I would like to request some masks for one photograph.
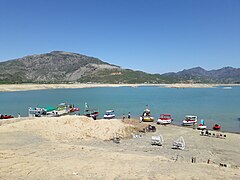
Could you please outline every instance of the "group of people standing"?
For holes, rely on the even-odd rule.
[[[130,119],[131,117],[131,113],[129,111],[127,118]],[[122,117],[123,121],[126,117],[124,112]]]

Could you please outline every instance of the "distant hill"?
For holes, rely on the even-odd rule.
[[[229,84],[227,83],[239,84],[240,82],[240,68],[226,67],[220,69],[208,71],[200,67],[196,67],[194,68],[193,68],[177,72],[178,73],[168,73],[162,74],[162,76],[174,79],[179,82],[184,82],[203,83],[224,83]]]
[[[75,82],[88,83],[165,83],[169,82],[167,77],[162,77],[158,74],[149,74],[139,71],[135,71],[128,69],[123,69],[119,66],[114,65],[104,62],[97,58],[85,56],[80,54],[60,51],[54,51],[49,53],[44,54],[27,56],[22,58],[15,59],[0,63],[0,83],[71,83]]]
[[[228,83],[240,83],[240,68],[225,67],[221,69],[208,71],[200,67],[184,70],[176,73],[154,74],[150,74],[140,71],[136,71],[129,69],[124,69],[119,66],[108,63],[96,58],[74,53],[59,51],[54,51],[49,53],[37,55],[33,55],[3,62],[0,62],[0,83],[73,83],[77,82],[84,83],[112,83],[116,84],[123,83],[146,83],[150,84],[155,83]]]

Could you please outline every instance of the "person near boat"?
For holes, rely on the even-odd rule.
[[[149,108],[148,109],[148,105],[145,110],[143,112],[141,117],[140,118],[140,123],[141,121],[146,122],[153,122],[154,121],[154,117],[151,116],[151,112]]]

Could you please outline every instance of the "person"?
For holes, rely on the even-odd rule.
[[[130,111],[128,114],[128,119],[132,118],[131,117]]]
[[[20,113],[18,113],[18,118],[20,118]]]
[[[209,133],[208,130],[206,130],[205,135],[207,135],[208,137]]]
[[[125,118],[125,114],[123,112],[123,116],[122,117],[124,121]]]

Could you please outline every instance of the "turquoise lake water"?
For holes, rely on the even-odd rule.
[[[75,107],[80,107],[80,114],[83,114],[84,108],[84,104],[86,101],[91,108],[99,108],[101,118],[106,110],[111,109],[115,110],[116,116],[121,118],[123,113],[127,115],[130,110],[132,117],[139,117],[147,104],[151,110],[151,114],[157,119],[161,113],[171,113],[174,119],[173,124],[180,124],[186,115],[197,115],[199,120],[203,118],[210,129],[216,122],[222,126],[222,130],[236,132],[240,132],[240,87],[234,87],[230,90],[225,90],[221,87],[213,88],[200,88],[194,89],[188,88],[183,89],[154,87],[139,87],[135,88],[127,87],[119,87],[117,88],[96,88],[74,89],[35,90],[33,91],[9,92],[0,92],[0,114],[11,114],[15,116],[19,113],[23,116],[28,116],[28,107],[32,107],[39,106],[39,107],[54,106],[62,102],[70,103],[75,105]]]

